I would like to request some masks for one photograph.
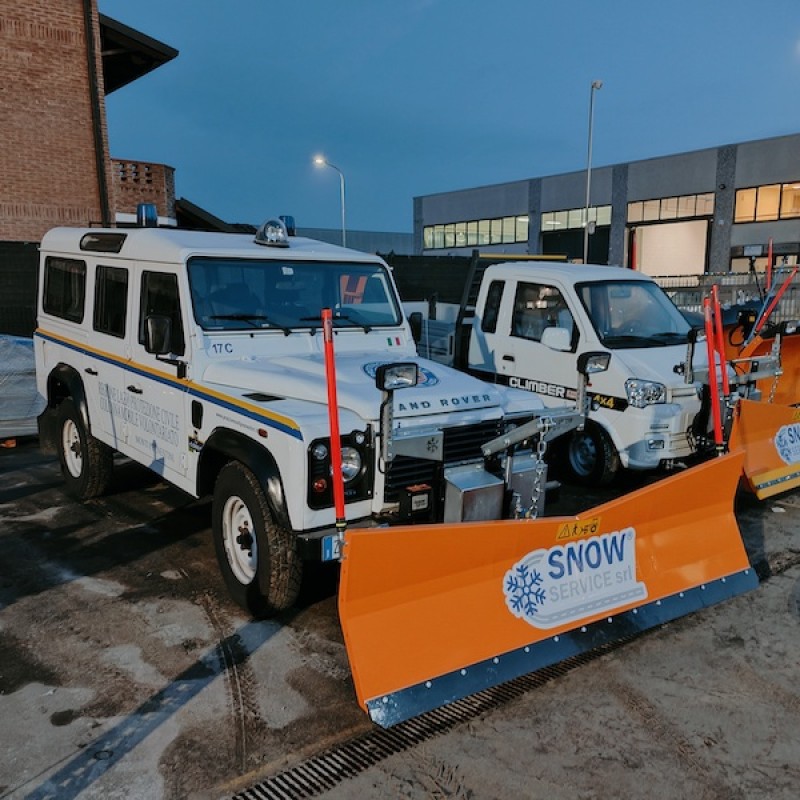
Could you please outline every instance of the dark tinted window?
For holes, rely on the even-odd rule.
[[[77,260],[52,257],[48,257],[45,264],[43,310],[47,313],[78,323],[83,322],[85,297],[86,271],[85,262]]]
[[[128,270],[120,268],[103,266],[98,266],[96,272],[95,295],[93,326],[96,331],[123,338],[125,333],[128,287]]]
[[[487,294],[486,302],[481,323],[481,328],[484,332],[491,333],[496,333],[497,323],[504,285],[504,281],[493,281],[490,285]]]
[[[139,342],[144,344],[145,319],[149,316],[164,316],[170,319],[172,334],[172,352],[179,356],[185,353],[185,346],[177,280],[177,276],[173,274],[152,272],[143,272],[139,327]]]

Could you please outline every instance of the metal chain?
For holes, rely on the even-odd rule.
[[[542,422],[542,429],[540,433],[536,448],[536,457],[537,461],[535,469],[535,476],[531,499],[531,504],[526,514],[526,518],[531,519],[537,518],[538,514],[539,504],[542,494],[545,490],[544,483],[545,464],[544,460],[547,449],[547,436],[552,426],[552,420],[546,417]]]

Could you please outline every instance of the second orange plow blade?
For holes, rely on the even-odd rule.
[[[358,699],[376,723],[388,726],[479,691],[663,623],[756,587],[758,580],[748,561],[732,508],[744,456],[739,452],[728,454],[573,517],[435,525],[348,531],[345,540],[339,596],[340,616]]]
[[[743,471],[745,484],[760,499],[800,486],[800,408],[772,403],[739,400],[735,409],[729,442],[731,449],[743,449],[745,453]]]

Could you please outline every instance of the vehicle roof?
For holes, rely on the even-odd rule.
[[[488,267],[484,275],[484,281],[492,278],[497,272],[521,280],[530,280],[535,277],[547,280],[559,280],[567,283],[574,284],[590,281],[605,280],[641,280],[652,281],[652,277],[631,269],[615,266],[563,263],[550,263],[530,261],[526,262],[513,261],[494,264]]]
[[[207,232],[163,227],[135,228],[72,228],[63,227],[52,229],[43,236],[40,251],[89,257],[96,256],[105,260],[117,258],[166,263],[181,263],[193,255],[286,260],[336,260],[383,263],[378,256],[302,237],[289,237],[289,247],[273,247],[255,243],[253,234]],[[96,235],[105,233],[126,234],[125,240],[118,254],[81,249],[81,240],[86,234]]]

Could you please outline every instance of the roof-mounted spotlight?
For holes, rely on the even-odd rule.
[[[266,246],[279,247],[289,247],[287,227],[281,219],[277,218],[270,218],[257,231],[254,241],[258,244]]]

